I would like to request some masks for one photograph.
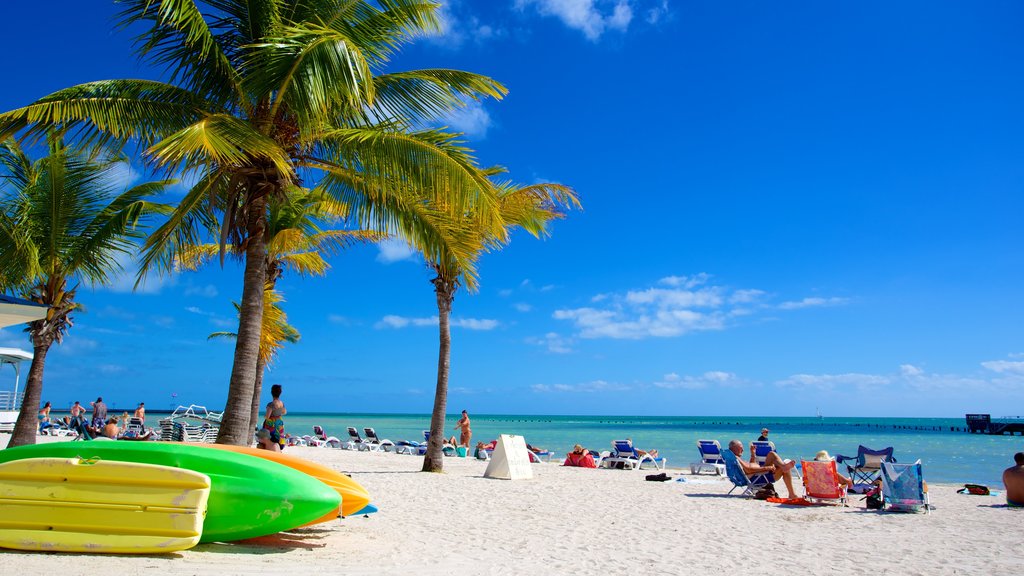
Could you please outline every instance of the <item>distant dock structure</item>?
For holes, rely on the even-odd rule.
[[[993,420],[989,414],[966,414],[967,431],[971,433],[979,433],[991,435],[1001,435],[1008,434],[1012,436],[1018,433],[1024,436],[1024,418],[1018,417],[1012,417],[1000,418]]]

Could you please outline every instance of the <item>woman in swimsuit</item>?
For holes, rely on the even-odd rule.
[[[456,423],[455,428],[460,430],[460,436],[459,445],[468,448],[470,444],[472,434],[471,433],[470,420],[467,411],[463,409],[461,419]]]
[[[285,436],[283,416],[288,413],[283,403],[280,399],[282,388],[280,384],[274,384],[271,388],[271,393],[273,400],[267,404],[265,420],[262,427],[269,432],[271,441],[280,445],[280,449],[283,450],[286,442]]]

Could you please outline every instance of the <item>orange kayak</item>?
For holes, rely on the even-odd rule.
[[[201,446],[244,454],[275,462],[306,474],[324,483],[337,492],[342,498],[340,510],[340,516],[346,516],[353,515],[367,506],[370,502],[370,495],[364,487],[350,477],[330,468],[314,462],[284,453],[240,446],[217,444],[195,444]],[[338,517],[338,513],[331,513],[312,522],[314,524],[333,520]]]

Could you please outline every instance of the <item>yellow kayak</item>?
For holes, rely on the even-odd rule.
[[[0,464],[0,547],[34,551],[153,554],[183,550],[195,546],[200,540],[210,492],[210,479],[207,475],[184,469],[147,464],[101,460],[93,461],[76,458],[27,458]]]
[[[333,489],[342,497],[341,510],[341,516],[350,516],[364,509],[370,502],[370,496],[366,489],[352,478],[330,468],[308,460],[280,452],[274,452],[250,447],[216,444],[203,444],[204,447],[220,449],[253,456],[272,461],[304,473],[326,484]],[[318,523],[332,520],[338,516],[327,515],[311,523]]]

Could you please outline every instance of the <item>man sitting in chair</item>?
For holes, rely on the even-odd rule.
[[[736,457],[736,461],[747,476],[756,474],[771,473],[776,480],[781,476],[788,491],[788,498],[792,499],[797,497],[793,487],[791,470],[797,465],[794,461],[785,461],[775,452],[769,452],[763,467],[746,461],[742,458],[744,448],[742,441],[733,439],[729,443],[729,449]]]

